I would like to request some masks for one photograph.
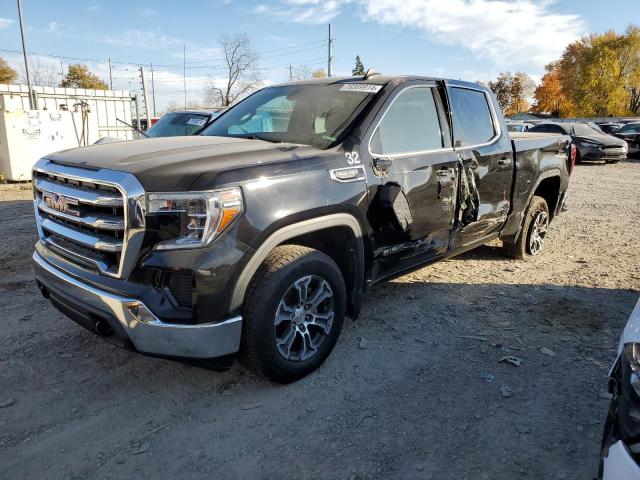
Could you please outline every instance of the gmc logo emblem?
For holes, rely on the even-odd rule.
[[[78,200],[66,197],[47,191],[43,191],[42,196],[43,202],[49,207],[55,210],[68,214],[76,216],[80,216],[80,212],[77,210],[70,207],[78,205]]]

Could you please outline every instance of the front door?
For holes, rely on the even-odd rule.
[[[450,233],[453,225],[456,205],[459,160],[451,145],[450,135],[439,91],[435,83],[418,82],[409,86],[403,86],[389,98],[374,123],[376,127],[369,140],[369,152],[375,173],[380,179],[380,185],[367,214],[374,233],[374,279],[392,275],[447,252]]]

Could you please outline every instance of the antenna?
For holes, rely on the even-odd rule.
[[[363,79],[366,80],[374,76],[378,76],[381,74],[378,72],[373,68],[368,68],[364,75]]]

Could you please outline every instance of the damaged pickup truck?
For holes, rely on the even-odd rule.
[[[541,253],[550,221],[562,210],[575,155],[568,136],[543,134],[509,134],[497,102],[489,90],[475,83],[410,76],[402,77],[368,76],[324,79],[272,86],[258,91],[217,117],[199,136],[151,139],[143,142],[121,142],[65,151],[42,158],[34,167],[34,203],[39,237],[33,257],[39,289],[61,312],[100,335],[113,337],[125,346],[147,354],[205,359],[240,354],[248,365],[278,382],[294,381],[319,367],[335,346],[346,315],[357,318],[364,294],[373,285],[500,238],[507,256],[520,259]]]

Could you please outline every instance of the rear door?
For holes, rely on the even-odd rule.
[[[373,123],[368,142],[368,154],[375,173],[380,179],[380,185],[368,213],[369,218],[374,234],[375,277],[383,277],[403,270],[447,252],[455,212],[458,159],[451,146],[450,133],[437,83],[425,81],[399,87],[388,99]]]
[[[462,162],[465,175],[461,184],[461,209],[458,216],[459,226],[452,238],[451,250],[465,246],[498,233],[506,220],[510,209],[514,167],[511,141],[504,125],[498,117],[499,107],[495,101],[485,90],[464,84],[448,84],[448,94],[452,120],[454,147]]]

